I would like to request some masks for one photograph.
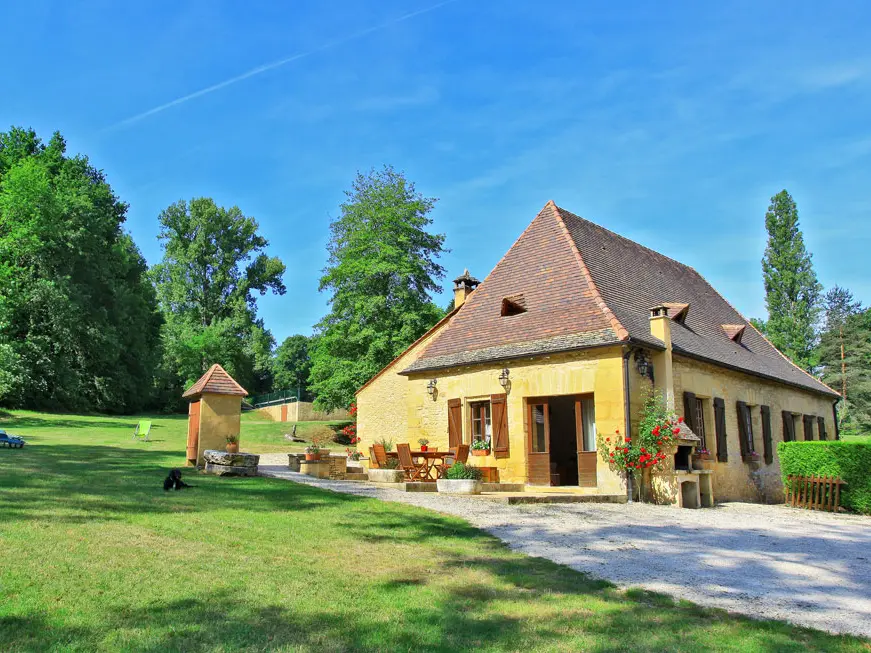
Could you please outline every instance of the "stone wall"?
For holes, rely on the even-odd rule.
[[[351,416],[348,410],[340,409],[328,412],[320,411],[316,410],[312,402],[290,402],[286,404],[269,406],[257,409],[258,415],[266,419],[278,422],[282,420],[282,408],[286,405],[286,410],[287,422],[311,421],[333,421],[350,420]]]
[[[507,483],[524,483],[527,479],[526,457],[527,443],[527,398],[593,393],[598,433],[611,433],[624,427],[621,348],[613,347],[582,352],[423,373],[407,379],[394,373],[383,375],[358,396],[358,433],[361,438],[360,450],[366,451],[373,441],[386,436],[395,442],[409,442],[416,448],[418,438],[428,438],[431,446],[446,449],[448,445],[448,399],[462,399],[464,413],[463,426],[465,442],[469,441],[469,403],[505,392],[498,381],[499,372],[506,367],[510,370],[511,385],[507,400],[509,440],[509,457],[497,459],[493,455],[471,459],[474,465],[498,467],[500,480]],[[623,480],[598,457],[598,488],[590,488],[591,493],[618,494],[626,492]],[[427,382],[433,378],[437,379],[437,394],[431,398],[426,391]],[[407,367],[417,357],[411,357],[396,367],[397,371]]]
[[[676,411],[680,416],[684,414],[683,397],[684,390],[692,392],[704,401],[707,448],[714,454],[713,471],[713,490],[717,500],[738,500],[780,502],[783,498],[779,460],[777,454],[777,444],[783,440],[783,426],[782,411],[824,417],[828,439],[834,439],[835,428],[832,409],[833,399],[808,391],[754,377],[675,355],[673,361]],[[736,401],[743,401],[751,406],[751,412],[755,450],[761,455],[757,470],[751,469],[755,465],[742,462]],[[728,462],[716,462],[716,435],[712,401],[714,397],[722,398],[725,404]],[[761,405],[770,406],[772,442],[774,461],[769,465],[761,458],[763,450]],[[796,439],[803,440],[804,434],[800,417],[796,421]],[[819,438],[818,426],[814,420],[814,440]]]

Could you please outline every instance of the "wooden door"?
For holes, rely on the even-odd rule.
[[[189,422],[187,444],[187,460],[195,463],[197,459],[199,426],[200,422],[200,399],[190,403],[189,408]]]
[[[462,444],[462,399],[448,399],[448,442],[449,448],[455,448]]]
[[[550,429],[548,405],[546,401],[540,402],[530,401],[528,407],[528,420],[527,429],[528,433],[527,450],[528,483],[532,485],[551,485],[550,460]]]
[[[581,487],[597,487],[597,453],[595,450],[589,451],[585,444],[583,429],[583,414],[582,401],[579,399],[575,399],[575,417],[576,437],[578,464],[578,485]]]
[[[288,406],[287,404],[283,404],[281,405],[280,414],[280,421],[282,422],[286,422],[287,420],[288,410]]]

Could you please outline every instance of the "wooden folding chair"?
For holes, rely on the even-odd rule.
[[[375,469],[380,468],[373,446],[369,446],[369,467]]]
[[[387,462],[387,453],[383,444],[376,443],[370,447],[371,459],[375,461],[376,465],[376,468],[386,468]]]
[[[400,443],[396,445],[400,468],[405,472],[406,480],[411,481],[422,481],[426,480],[424,475],[426,470],[426,466],[419,466],[414,463],[409,444],[405,443]]]
[[[470,445],[462,444],[449,449],[449,455],[444,458],[442,464],[438,466],[438,476],[442,479],[450,467],[457,462],[461,462],[465,464],[467,462],[470,448]]]

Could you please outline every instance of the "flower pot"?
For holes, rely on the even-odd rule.
[[[471,454],[475,456],[485,456],[489,455],[490,451],[489,449],[482,450],[476,449],[472,449]]]
[[[421,452],[425,452],[428,451],[428,446],[426,445],[420,445],[420,450]]]
[[[239,449],[239,445],[237,441],[236,443],[227,443],[225,449],[227,453],[238,453]]]
[[[308,461],[316,461],[320,460],[320,453],[306,453],[305,456],[305,460]]]
[[[439,493],[462,495],[476,495],[481,493],[483,483],[479,480],[467,479],[459,479],[455,480],[449,479],[437,479],[437,489]]]

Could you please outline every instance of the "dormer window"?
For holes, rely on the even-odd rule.
[[[721,327],[729,338],[736,343],[740,344],[747,325],[740,324],[736,325],[723,324]]]
[[[523,294],[519,294],[503,298],[501,305],[501,316],[512,316],[521,314],[527,311],[525,298]]]
[[[685,303],[671,302],[664,302],[662,305],[666,307],[668,311],[668,316],[675,322],[682,325],[684,324],[689,307],[689,304]]]

